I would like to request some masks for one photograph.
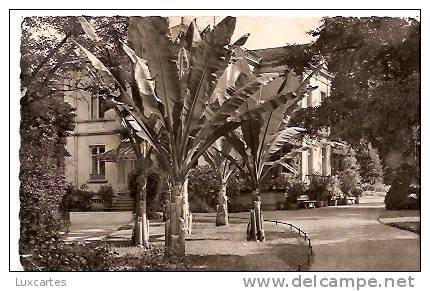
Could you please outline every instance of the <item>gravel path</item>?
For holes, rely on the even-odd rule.
[[[71,224],[69,230],[70,230],[65,239],[67,241],[91,241],[104,239],[105,237],[114,232],[120,227],[130,222],[132,217],[130,212],[71,212],[70,215]]]
[[[420,236],[414,233],[385,225],[377,221],[381,214],[385,212],[383,204],[379,202],[339,207],[331,207],[315,209],[307,209],[292,211],[264,211],[265,219],[279,220],[292,223],[304,229],[309,235],[312,241],[314,255],[310,270],[320,271],[420,271]]]

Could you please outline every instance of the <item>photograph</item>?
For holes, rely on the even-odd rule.
[[[19,19],[19,53],[18,75],[9,75],[19,86],[20,94],[10,94],[10,100],[19,100],[19,112],[12,110],[19,123],[19,177],[9,177],[20,181],[17,189],[10,189],[10,204],[19,209],[19,215],[9,217],[16,224],[17,255],[21,267],[9,271],[82,272],[269,272],[421,272],[421,13],[419,9],[405,14],[401,11],[354,13],[332,10],[267,13],[263,11],[212,11],[174,10],[166,12],[141,10],[125,11],[28,11]]]

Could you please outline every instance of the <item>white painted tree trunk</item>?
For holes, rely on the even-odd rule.
[[[254,201],[254,207],[256,218],[257,235],[257,239],[260,241],[265,241],[265,234],[263,224],[263,217],[261,209],[261,201],[257,201]]]
[[[255,213],[256,236],[258,241],[265,241],[264,223],[261,208],[261,199],[259,190],[257,190],[253,193],[255,198],[253,202],[253,208],[255,212]]]
[[[184,183],[183,186],[183,190],[184,202],[183,206],[184,220],[185,227],[188,234],[190,234],[192,230],[192,215],[189,210],[188,188],[188,178],[187,178]]]
[[[227,198],[226,189],[227,185],[224,183],[222,183],[221,187],[218,193],[218,205],[217,209],[216,226],[227,226],[229,225],[228,218],[228,209]]]
[[[184,194],[184,184],[177,181],[173,186],[171,190],[170,199],[167,211],[168,215],[167,219],[165,223],[165,245],[168,250],[178,255],[182,255],[185,254],[185,239],[186,229],[185,222],[187,218],[187,214],[185,212],[186,208],[186,204]]]
[[[149,241],[149,222],[147,217],[146,196],[146,176],[143,175],[139,177],[139,181],[141,186],[139,195],[137,195],[136,200],[136,211],[135,232],[135,244],[142,247],[148,245]]]

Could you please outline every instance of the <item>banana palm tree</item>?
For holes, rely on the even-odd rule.
[[[277,92],[277,94],[295,89],[298,95],[292,103],[285,103],[278,106],[268,106],[267,110],[260,111],[258,115],[253,115],[254,109],[261,106],[261,96],[256,94],[247,99],[238,110],[244,115],[240,127],[236,130],[231,131],[225,135],[225,140],[235,150],[236,156],[234,156],[218,149],[218,153],[227,159],[241,171],[249,180],[252,192],[252,196],[259,204],[261,199],[260,194],[260,183],[271,171],[275,167],[280,166],[292,172],[295,172],[295,168],[288,164],[288,160],[293,158],[298,154],[307,149],[308,145],[298,139],[303,129],[296,127],[287,127],[291,115],[299,108],[299,103],[306,95],[302,89],[307,87],[312,76],[320,70],[322,65],[313,70],[304,81],[300,84],[298,88],[287,88],[289,72],[284,75],[284,80]],[[256,235],[258,240],[264,241],[264,231],[262,228],[262,220],[260,223],[259,213],[256,213],[257,217],[257,224],[261,223],[261,230],[257,225],[257,231]],[[295,145],[286,153],[281,151],[283,146],[288,143]],[[306,92],[315,88],[309,87]],[[291,70],[290,74],[295,74]],[[241,164],[236,163],[240,160]]]
[[[109,97],[109,102],[115,109],[122,120],[125,127],[131,130],[138,140],[145,140],[153,149],[154,154],[152,160],[166,175],[171,191],[166,229],[166,248],[182,255],[185,251],[185,237],[187,226],[186,182],[188,173],[198,160],[217,139],[239,127],[241,123],[246,122],[274,109],[283,104],[287,108],[293,106],[300,97],[294,92],[274,96],[245,113],[238,110],[262,85],[274,79],[274,74],[251,75],[244,78],[233,88],[229,88],[223,93],[228,97],[217,109],[209,106],[210,100],[219,79],[225,70],[234,49],[245,42],[243,37],[234,43],[230,44],[235,25],[235,17],[226,17],[212,29],[205,29],[197,38],[193,25],[175,40],[170,40],[168,19],[161,17],[131,17],[129,21],[128,36],[128,45],[124,43],[122,47],[134,65],[129,69],[122,65],[108,67],[90,51],[80,46],[101,78],[100,83],[109,83],[116,88],[118,95]],[[127,74],[132,76],[129,85],[124,81]]]
[[[227,185],[231,176],[235,169],[235,165],[225,156],[229,156],[234,157],[239,155],[232,153],[232,148],[230,144],[226,142],[225,138],[219,138],[203,155],[205,159],[215,172],[217,172],[221,179],[221,183],[217,198],[218,205],[217,207],[216,226],[228,226],[228,208]]]

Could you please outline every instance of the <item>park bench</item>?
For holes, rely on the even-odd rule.
[[[297,199],[298,208],[315,208],[315,205],[316,201],[314,200],[310,200],[308,196],[309,195],[300,195]]]
[[[355,197],[347,196],[349,197],[345,197],[346,203],[346,205],[350,205],[355,204],[356,197],[355,199]]]

